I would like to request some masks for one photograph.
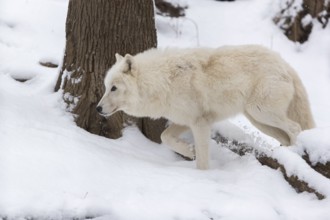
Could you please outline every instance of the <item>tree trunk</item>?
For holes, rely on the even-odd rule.
[[[160,133],[164,130],[165,120],[159,120],[155,121],[146,118],[138,119],[128,116],[121,112],[115,114],[108,119],[106,119],[98,115],[95,109],[97,104],[104,92],[103,79],[107,70],[115,63],[115,53],[125,54],[129,53],[133,55],[144,50],[157,46],[157,41],[154,17],[153,0],[70,0],[66,24],[66,44],[64,60],[56,86],[55,90],[63,89],[63,98],[67,106],[68,110],[74,114],[77,125],[92,133],[112,138],[117,138],[121,136],[121,131],[125,124],[135,123],[147,137],[156,142],[160,142]]]
[[[327,25],[329,20],[330,14],[330,1],[322,0],[303,0],[300,6],[298,1],[294,0],[282,0],[283,6],[280,12],[275,16],[274,21],[284,32],[287,37],[294,42],[298,42],[303,43],[307,41],[311,32],[312,32],[313,25],[312,21],[317,20],[322,26],[324,29]]]

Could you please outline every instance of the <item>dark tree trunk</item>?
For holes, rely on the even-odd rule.
[[[324,29],[328,24],[329,19],[330,15],[330,2],[325,0],[303,0],[301,5],[299,7],[295,4],[295,0],[286,0],[286,6],[275,16],[274,21],[284,32],[287,37],[294,42],[298,42],[303,43],[308,40],[310,33],[312,32],[313,24],[310,20],[314,19],[321,23]],[[291,15],[292,11],[296,12],[295,16]]]
[[[56,86],[55,90],[63,89],[63,99],[67,104],[68,110],[74,114],[77,125],[92,133],[112,138],[117,138],[121,136],[121,131],[125,124],[135,123],[147,137],[156,142],[160,142],[160,133],[164,130],[165,120],[136,119],[128,116],[120,112],[107,119],[98,115],[95,108],[104,91],[103,79],[107,70],[115,61],[115,53],[119,53],[125,55],[126,53],[135,54],[150,48],[157,46],[157,41],[154,17],[153,0],[70,0],[66,24],[66,44],[64,60]]]

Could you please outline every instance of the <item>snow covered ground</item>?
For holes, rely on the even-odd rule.
[[[241,116],[215,125],[215,129],[222,130],[225,136],[247,142],[265,150],[270,149],[273,156],[286,165],[288,172],[296,173],[329,198],[319,201],[313,194],[296,192],[284,179],[280,172],[263,166],[252,156],[239,156],[210,140],[212,156],[211,169],[207,171],[196,170],[194,162],[184,161],[164,146],[146,140],[135,128],[127,128],[120,140],[112,140],[90,134],[76,126],[70,114],[65,112],[60,93],[53,92],[59,68],[54,69],[41,66],[39,61],[50,61],[61,64],[65,41],[65,22],[68,0],[0,0],[0,219],[67,219],[92,217],[98,219],[122,220],[187,219],[205,220],[214,219],[238,220],[242,219],[265,220],[302,219],[330,220],[330,181],[312,170],[298,155],[305,150],[310,154],[313,162],[325,162],[330,160],[330,101],[330,28],[324,30],[316,23],[309,42],[303,45],[298,45],[287,40],[272,22],[272,17],[278,10],[278,0],[238,0],[234,2],[218,2],[211,0],[187,0],[187,18],[179,20],[157,17],[157,25],[159,46],[193,47],[198,46],[216,47],[227,44],[262,44],[280,53],[299,73],[309,95],[317,128],[300,134],[296,147],[279,148],[276,143],[258,132]],[[12,78],[31,79],[24,83],[18,82]]]

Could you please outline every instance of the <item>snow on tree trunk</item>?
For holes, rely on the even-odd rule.
[[[95,109],[97,104],[104,92],[103,80],[106,72],[115,61],[115,53],[125,54],[127,53],[134,54],[156,46],[157,42],[154,15],[154,8],[152,0],[93,0],[89,1],[83,0],[70,0],[66,24],[66,43],[65,54],[62,67],[58,79],[55,90],[63,89],[63,98],[67,106],[68,110],[74,114],[77,125],[92,133],[112,138],[117,138],[121,136],[121,131],[125,124],[135,123],[148,138],[156,142],[160,142],[160,133],[164,130],[165,120],[159,120],[155,121],[146,118],[138,119],[130,117],[121,112],[115,114],[108,119],[106,119],[98,115]]]
[[[255,149],[254,147],[235,141],[230,141],[217,132],[213,138],[217,143],[221,143],[222,146],[227,148],[241,156],[248,154],[252,154],[262,165],[278,170],[282,173],[285,180],[298,192],[305,192],[314,193],[319,200],[329,197],[330,193],[330,163],[329,161],[323,164],[319,163],[314,164],[310,162],[309,156],[306,152],[301,158],[297,153],[292,152],[286,147],[281,147],[275,150],[269,150]],[[316,182],[323,182],[324,178],[328,178],[328,190],[325,189],[319,186]],[[294,169],[290,169],[290,165],[287,165],[286,162],[296,164],[300,169],[300,170],[295,167]]]
[[[280,0],[280,12],[275,16],[274,21],[284,32],[287,37],[291,40],[295,42],[303,43],[307,41],[311,32],[313,28],[313,21],[319,22],[324,29],[328,24],[330,13],[330,0]]]

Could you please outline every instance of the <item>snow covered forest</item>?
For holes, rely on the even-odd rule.
[[[225,45],[259,44],[276,51],[297,71],[307,91],[317,128],[301,132],[295,146],[280,146],[277,141],[259,131],[242,115],[214,124],[210,138],[211,156],[211,169],[204,171],[196,169],[196,162],[187,160],[172,151],[159,141],[159,128],[165,125],[164,121],[148,126],[149,119],[136,120],[136,126],[121,123],[122,133],[113,134],[117,139],[110,138],[107,128],[98,133],[95,126],[110,122],[102,118],[78,121],[81,113],[72,111],[83,96],[72,96],[65,88],[67,75],[64,69],[69,51],[68,15],[70,2],[80,2],[84,0],[0,0],[0,220],[79,219],[116,220],[221,220],[330,220],[330,26],[328,22],[330,15],[330,0],[243,0],[227,1],[205,0],[156,0],[155,13],[148,14],[156,29],[156,36],[146,35],[130,46],[136,51],[145,46],[142,41],[161,48],[170,47],[219,47]],[[78,11],[87,21],[99,22],[90,14],[85,14]],[[182,138],[192,143],[192,134],[186,133]],[[87,47],[106,47],[94,41]],[[84,109],[96,109],[94,105],[83,104]],[[114,54],[105,54],[108,59],[114,59]],[[102,95],[101,88],[93,88],[98,92]],[[169,9],[168,2],[175,8]],[[97,124],[88,127],[86,123]],[[125,15],[125,10],[117,13]],[[114,30],[108,28],[109,35]],[[79,8],[70,7],[72,11]],[[80,21],[73,19],[73,23]],[[87,29],[81,33],[88,33]]]

